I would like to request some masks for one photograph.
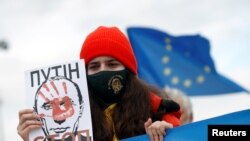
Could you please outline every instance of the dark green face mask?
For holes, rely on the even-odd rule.
[[[88,84],[92,91],[95,97],[102,101],[106,104],[110,104],[118,102],[121,98],[124,93],[127,79],[129,74],[128,70],[124,69],[125,70],[117,71],[102,71],[92,75],[88,75],[87,78]]]

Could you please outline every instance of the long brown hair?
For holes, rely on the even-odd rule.
[[[148,118],[153,116],[151,111],[151,107],[150,103],[149,94],[152,90],[156,90],[154,91],[155,93],[157,89],[147,85],[141,80],[136,76],[130,73],[126,84],[126,88],[125,93],[120,102],[116,106],[113,112],[112,119],[113,117],[114,126],[116,134],[119,139],[122,139],[143,134],[145,134],[144,124]],[[114,133],[113,132],[113,127],[106,121],[105,116],[103,111],[94,99],[93,95],[90,89],[90,100],[91,106],[92,122],[93,128],[94,140],[99,141],[112,141]]]

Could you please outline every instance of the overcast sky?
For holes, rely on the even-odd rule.
[[[186,35],[200,34],[208,39],[211,44],[211,55],[215,62],[216,68],[219,73],[236,82],[250,91],[250,20],[249,16],[250,10],[250,0],[244,0],[163,0],[76,0],[72,1],[66,0],[0,0],[0,41],[4,40],[8,42],[9,50],[0,49],[0,98],[3,104],[0,107],[0,126],[2,117],[10,125],[0,127],[0,131],[4,127],[4,137],[5,141],[20,140],[16,134],[17,116],[19,108],[25,107],[24,70],[50,63],[58,63],[78,59],[81,46],[86,35],[100,25],[114,25],[119,27],[125,32],[127,27],[132,26],[146,26],[156,28],[164,31],[176,36],[185,34]],[[14,137],[9,135],[14,133]],[[0,140],[2,140],[0,132]],[[6,112],[10,110],[13,112]]]

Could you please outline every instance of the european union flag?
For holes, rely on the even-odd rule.
[[[209,41],[205,38],[199,35],[187,36],[180,36],[176,37],[155,29],[149,28],[143,28],[131,27],[127,29],[128,36],[131,43],[138,62],[138,69],[139,77],[143,79],[151,84],[164,88],[165,87],[177,88],[183,91],[188,95],[201,95],[229,93],[237,92],[246,91],[245,89],[233,82],[219,74],[216,71],[214,63],[210,55],[210,46]]]

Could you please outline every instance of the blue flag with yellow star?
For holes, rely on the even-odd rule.
[[[127,30],[128,36],[131,43],[138,62],[138,74],[140,78],[153,85],[164,88],[165,87],[177,88],[181,90],[187,94],[191,96],[200,95],[207,95],[228,93],[232,93],[237,92],[246,91],[245,89],[228,79],[217,73],[214,63],[210,55],[210,46],[209,41],[205,38],[199,35],[179,36],[173,36],[161,31],[154,29],[150,28],[134,27],[129,27]]]

